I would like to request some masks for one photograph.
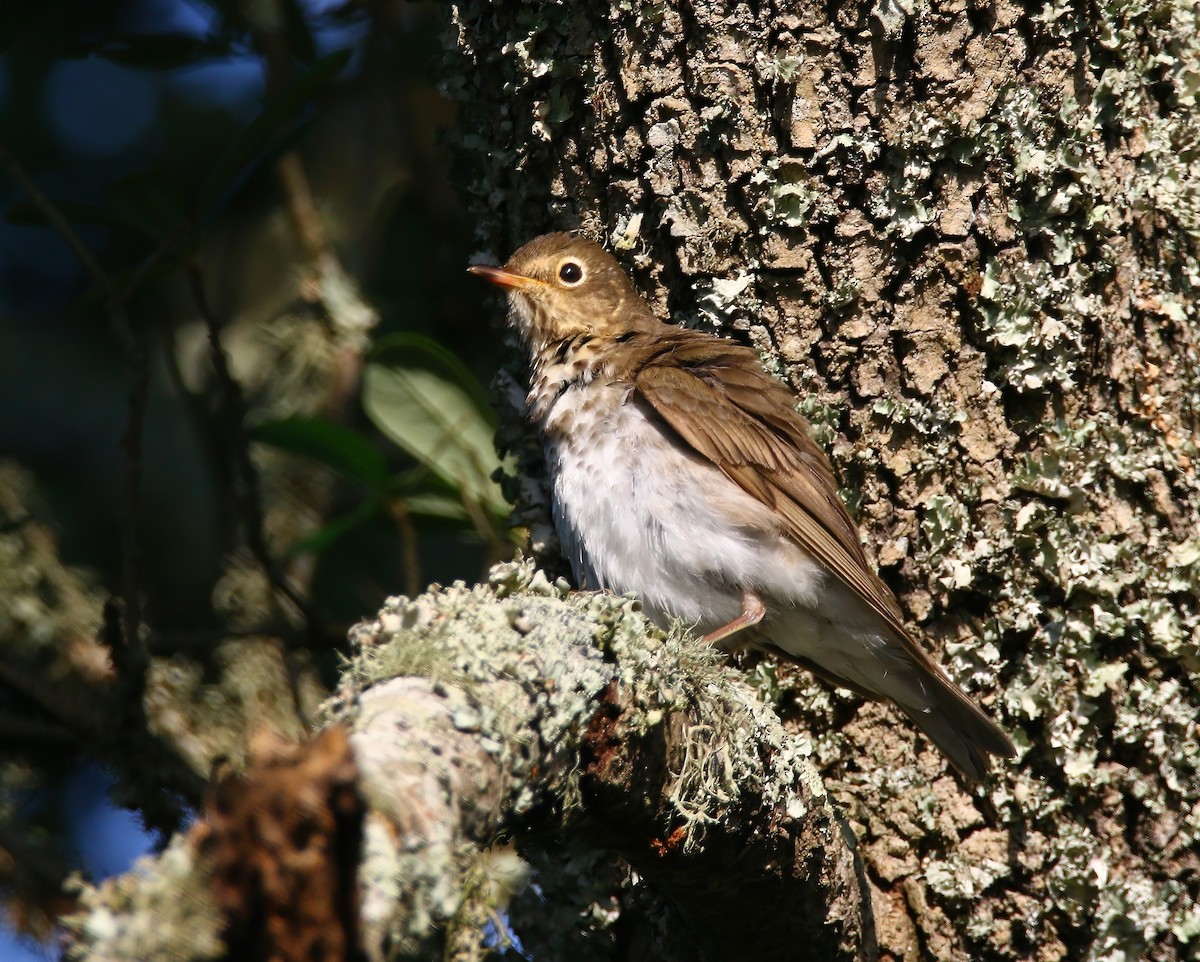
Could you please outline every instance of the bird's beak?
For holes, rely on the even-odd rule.
[[[474,265],[467,268],[468,272],[484,279],[502,288],[517,290],[530,290],[544,286],[543,282],[497,267],[481,265]]]

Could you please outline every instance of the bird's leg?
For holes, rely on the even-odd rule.
[[[739,616],[725,625],[703,636],[702,640],[711,644],[717,644],[735,634],[758,624],[764,617],[766,613],[766,608],[762,599],[755,592],[744,588],[742,596],[742,611]]]

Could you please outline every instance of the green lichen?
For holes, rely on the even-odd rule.
[[[594,593],[571,593],[563,580],[552,582],[528,560],[494,567],[487,585],[456,584],[412,599],[391,598],[376,621],[362,625],[354,634],[356,654],[343,676],[341,693],[329,709],[333,717],[353,717],[355,700],[362,691],[396,676],[417,675],[460,688],[470,699],[469,723],[505,771],[521,776],[534,762],[557,773],[552,789],[569,811],[580,804],[576,761],[579,735],[596,709],[599,696],[611,682],[633,707],[625,723],[644,731],[662,724],[670,713],[686,711],[700,700],[710,707],[705,724],[691,730],[688,754],[668,795],[679,818],[694,831],[688,836],[694,844],[702,835],[702,826],[718,821],[745,791],[763,792],[762,752],[791,754],[770,713],[744,686],[734,684],[720,654],[679,626],[664,634],[647,623],[633,598]],[[529,810],[536,800],[525,786],[511,805],[516,815]],[[535,748],[527,741],[535,731],[542,748]],[[785,793],[785,788],[769,785],[769,791]]]
[[[666,819],[685,830],[684,851],[691,851],[751,795],[764,806],[802,820],[817,805],[829,817],[824,791],[800,741],[785,734],[773,712],[724,664],[724,656],[679,626],[665,633],[649,626],[632,598],[569,590],[563,581],[551,581],[528,560],[493,567],[486,585],[438,587],[416,598],[390,598],[377,619],[354,632],[355,652],[326,716],[352,725],[372,811],[364,837],[364,918],[372,919],[370,941],[388,940],[418,954],[436,928],[449,922],[451,939],[473,958],[492,897],[481,873],[490,856],[449,817],[407,845],[395,845],[395,826],[404,826],[407,798],[397,798],[382,772],[411,764],[404,747],[389,740],[397,719],[433,711],[493,761],[478,772],[479,761],[447,744],[440,758],[459,785],[447,803],[467,810],[474,803],[503,816],[503,827],[517,834],[530,814],[544,833],[549,812],[561,820],[565,835],[584,807],[579,766],[583,738],[608,692],[617,693],[624,736],[635,739],[669,725],[674,732],[683,712],[690,716],[662,801]],[[461,799],[462,785],[477,785],[487,803]],[[603,924],[590,933],[603,941]]]
[[[819,221],[828,221],[837,215],[836,207],[818,179],[809,173],[807,164],[799,158],[770,158],[764,169],[751,177],[751,184],[762,185],[764,192],[761,202],[761,215],[766,224],[794,228],[802,228]]]
[[[1195,544],[1161,516],[1174,509],[1182,519],[1200,516],[1194,442],[1180,420],[1151,422],[1153,410],[1193,411],[1200,392],[1200,368],[1193,350],[1167,371],[1163,396],[1152,381],[1138,387],[1147,420],[1113,402],[1086,414],[1018,423],[1024,450],[989,516],[946,466],[954,457],[931,405],[891,396],[876,403],[875,414],[910,432],[918,450],[905,462],[919,479],[936,480],[942,491],[924,500],[917,560],[937,607],[953,610],[957,590],[978,585],[993,597],[981,636],[945,644],[951,675],[985,683],[1004,671],[1003,715],[1030,723],[1033,740],[1014,732],[1025,763],[1012,774],[1011,786],[993,792],[1016,820],[1056,831],[1046,851],[1026,847],[1033,872],[1047,871],[1054,897],[1047,905],[1035,899],[1023,924],[1034,934],[1050,919],[1066,916],[1090,959],[1132,959],[1173,936],[1196,952],[1195,909],[1178,882],[1163,879],[1136,858],[1123,857],[1076,812],[1102,785],[1141,799],[1185,847],[1195,845],[1200,827],[1200,767],[1195,726],[1200,632]],[[1001,248],[985,262],[975,324],[988,350],[987,381],[1018,397],[1066,399],[1066,408],[1104,372],[1096,367],[1097,332],[1123,324],[1132,311],[1150,331],[1185,331],[1197,325],[1200,128],[1194,111],[1198,45],[1194,4],[1114,4],[1085,13],[1072,3],[1046,7],[1041,17],[1050,35],[1082,42],[1098,33],[1107,51],[1090,64],[1097,82],[1091,99],[1050,101],[1036,83],[1008,89],[986,117],[970,123],[918,109],[901,125],[898,150],[872,212],[896,236],[907,237],[939,217],[938,178],[955,169],[999,173],[1011,205],[994,215]],[[946,900],[968,899],[979,890],[952,857],[929,864],[926,879]],[[1155,223],[1155,256],[1136,256],[1131,293],[1126,242],[1137,224]],[[992,908],[980,907],[969,931],[988,940],[997,932]],[[1136,142],[1132,165],[1113,165],[1113,144],[1126,137]],[[1033,772],[1049,769],[1068,784],[1065,792],[1048,791]]]

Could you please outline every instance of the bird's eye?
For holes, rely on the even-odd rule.
[[[582,282],[584,275],[583,267],[577,261],[569,260],[561,264],[559,268],[558,275],[562,282],[570,286],[574,286]]]

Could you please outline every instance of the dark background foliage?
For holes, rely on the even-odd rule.
[[[329,680],[348,624],[377,609],[387,595],[435,580],[474,579],[488,560],[510,551],[488,463],[467,479],[445,462],[447,441],[437,434],[408,438],[409,410],[430,395],[461,404],[491,455],[484,389],[494,373],[499,341],[484,294],[464,275],[473,235],[452,183],[438,134],[454,117],[429,77],[439,26],[428,7],[394,2],[287,0],[255,6],[231,0],[20,0],[0,6],[0,443],[5,532],[50,539],[46,563],[80,590],[75,631],[87,638],[100,630],[100,603],[107,595],[141,607],[132,623],[155,656],[201,652],[275,611],[283,644],[313,653],[314,677]],[[0,681],[0,883],[11,926],[43,937],[51,928],[63,877],[75,869],[96,877],[119,871],[154,838],[105,798],[112,780],[36,690],[59,677],[65,638],[32,639],[16,631],[0,655],[11,668]],[[251,570],[273,568],[271,602],[233,604]],[[364,410],[357,387],[363,370],[376,391]],[[224,373],[207,341],[214,329],[229,363]],[[70,239],[51,223],[47,206],[64,217]],[[85,268],[71,242],[91,252],[95,269]],[[30,561],[28,581],[47,576]],[[142,437],[131,458],[130,433]]]

